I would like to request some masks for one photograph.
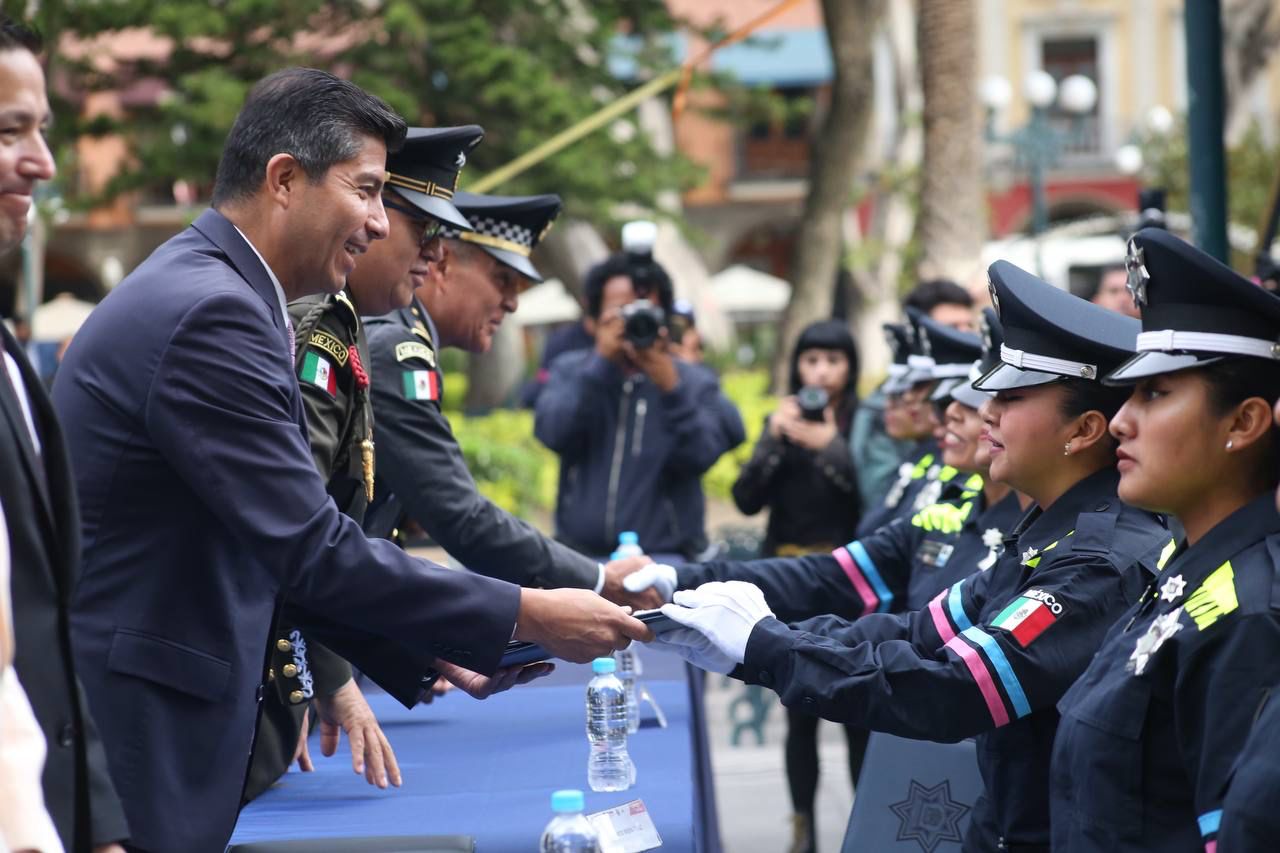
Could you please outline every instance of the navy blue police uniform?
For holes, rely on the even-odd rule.
[[[828,613],[851,621],[866,613],[911,611],[924,608],[936,593],[975,572],[992,568],[1002,550],[1004,539],[1024,513],[1013,493],[988,507],[979,482],[967,477],[964,485],[953,481],[945,487],[941,500],[909,516],[898,518],[866,536],[834,550],[830,555],[807,555],[799,558],[695,564],[677,567],[678,588],[693,588],[710,581],[741,580],[759,585],[776,616],[783,621],[797,621]],[[998,319],[991,309],[986,309],[982,358],[969,369],[984,372],[999,362],[998,346],[1002,339]],[[971,387],[966,376],[958,385],[948,385],[939,395],[976,409],[988,398],[986,394]]]
[[[1108,627],[1141,595],[1168,535],[1159,517],[1121,504],[1116,496],[1117,472],[1104,468],[1076,483],[1047,509],[1033,506],[1007,538],[996,565],[943,589],[924,609],[905,614],[871,614],[852,624],[829,615],[790,627],[775,618],[764,618],[752,629],[738,677],[776,689],[785,703],[824,717],[906,737],[951,741],[974,735],[985,793],[975,804],[964,850],[1046,851],[1049,843],[1049,756],[1058,722],[1056,703],[1089,663]],[[989,269],[993,295],[1006,335],[1001,364],[974,383],[984,391],[1047,383],[1069,376],[1094,379],[1131,355],[1138,323],[1070,296],[1008,263],[998,262]]]
[[[603,573],[597,562],[545,536],[524,521],[509,514],[480,493],[440,401],[445,379],[438,360],[439,335],[426,307],[415,297],[410,307],[367,320],[373,365],[372,394],[376,416],[375,437],[382,462],[374,502],[365,522],[366,534],[393,538],[409,519],[418,524],[431,538],[472,571],[531,587],[570,587],[599,589]],[[475,229],[470,232],[446,225],[441,234],[447,239],[468,243],[519,274],[524,284],[543,280],[529,256],[560,213],[561,199],[553,194],[517,197],[481,195],[459,192],[452,199]]]
[[[1272,685],[1232,770],[1222,805],[1222,812],[1217,842],[1223,853],[1230,851],[1273,851],[1280,836],[1280,687]]]
[[[1171,544],[1166,562],[1137,605],[1112,628],[1092,664],[1059,705],[1062,717],[1053,756],[1052,792],[1053,848],[1062,851],[1215,851],[1226,783],[1267,690],[1280,679],[1280,596],[1280,517],[1269,493],[1236,510],[1192,546]],[[1240,356],[1279,358],[1280,300],[1163,230],[1147,229],[1132,237],[1129,248],[1130,286],[1141,309],[1143,332],[1137,340],[1138,355],[1106,379],[1118,385]]]
[[[900,466],[897,478],[879,505],[863,516],[856,531],[859,537],[866,536],[897,518],[909,516],[939,501],[943,489],[954,481],[965,485],[971,490],[982,488],[980,477],[963,478],[955,468],[943,464],[936,440],[930,436],[918,444],[911,458]],[[899,391],[924,384],[948,383],[967,375],[971,364],[980,355],[980,341],[976,336],[942,325],[913,309],[907,309],[908,323],[904,326],[910,346],[906,372],[893,387]]]

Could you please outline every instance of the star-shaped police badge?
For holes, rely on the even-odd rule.
[[[467,158],[465,152],[459,151],[456,158],[455,164],[457,170],[462,170],[465,166],[467,162]]]
[[[1181,574],[1168,578],[1161,588],[1161,600],[1172,602],[1177,600],[1183,593],[1185,589],[1186,583]]]
[[[931,853],[943,842],[962,842],[960,820],[969,812],[969,807],[951,799],[948,779],[932,787],[927,787],[911,779],[906,800],[888,806],[900,819],[897,841],[915,841],[925,853]]]
[[[1026,565],[1039,554],[1039,549],[1034,547],[1030,547],[1024,551],[1021,557],[1021,561],[1023,565]]]
[[[1126,666],[1135,675],[1142,675],[1148,663],[1162,645],[1183,627],[1179,620],[1183,608],[1179,608],[1156,618],[1142,637],[1138,640]]]
[[[1000,305],[997,291],[993,283],[988,275],[988,285],[989,295],[992,305],[998,316],[1000,315]]]
[[[992,567],[1003,550],[1003,533],[997,528],[989,528],[982,533],[982,544],[988,548],[988,554],[979,562],[977,567],[983,571]]]
[[[1128,249],[1125,261],[1127,276],[1127,288],[1136,306],[1141,307],[1147,303],[1146,289],[1150,276],[1145,266],[1144,250],[1139,248],[1131,238],[1128,243]]]

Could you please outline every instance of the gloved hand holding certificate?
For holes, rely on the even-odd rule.
[[[503,668],[522,666],[552,659],[553,656],[537,644],[512,640],[508,645],[501,662]],[[634,617],[647,624],[656,636],[667,631],[680,628],[680,625],[658,610],[648,610],[633,613]]]

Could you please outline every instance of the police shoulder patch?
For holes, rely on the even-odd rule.
[[[423,343],[415,341],[404,341],[395,346],[395,355],[397,362],[403,362],[412,359],[420,359],[434,368],[436,364],[435,353],[430,347]]]
[[[1033,588],[1024,591],[1001,611],[992,622],[992,627],[1009,632],[1023,648],[1027,647],[1054,623],[1065,612],[1064,607],[1053,594],[1040,589]]]
[[[306,344],[317,348],[331,355],[339,366],[345,367],[349,357],[347,345],[331,334],[322,330],[317,330],[312,332]]]

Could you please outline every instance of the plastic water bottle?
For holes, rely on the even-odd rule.
[[[553,793],[551,801],[555,815],[545,829],[540,842],[540,853],[600,853],[598,836],[583,814],[584,808],[584,796],[581,790],[561,790]]]
[[[614,559],[643,555],[644,552],[639,543],[639,538],[637,533],[633,531],[624,531],[619,533],[618,542],[618,546],[614,554]]]
[[[587,732],[590,748],[588,767],[589,784],[593,791],[622,791],[629,788],[635,777],[635,770],[627,751],[627,723],[625,689],[615,674],[616,662],[611,656],[594,659],[592,666],[595,675],[588,686],[586,703],[587,721]]]
[[[638,731],[640,719],[638,695],[636,679],[642,670],[637,652],[632,647],[615,652],[618,678],[623,684],[626,696],[627,716],[627,733],[634,733]],[[619,534],[619,541],[617,549],[611,556],[611,560],[621,559],[626,557],[644,555],[639,542],[638,534],[633,531],[624,531]]]

